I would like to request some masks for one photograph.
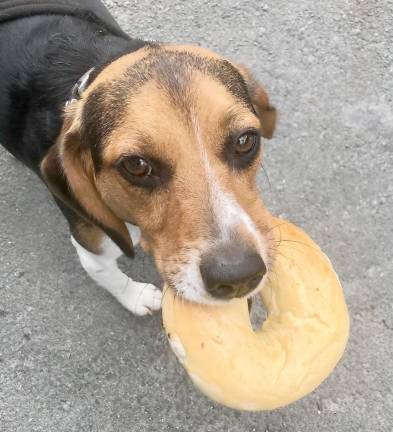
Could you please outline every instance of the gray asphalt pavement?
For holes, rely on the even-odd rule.
[[[240,413],[214,404],[195,389],[172,354],[161,329],[160,316],[139,318],[130,314],[85,275],[70,242],[65,222],[38,180],[4,151],[0,153],[0,432],[127,432],[131,431],[250,432],[333,432],[390,432],[393,427],[393,250],[392,246],[393,230],[393,1],[325,0],[216,1],[198,0],[190,2],[162,0],[154,1],[106,1],[125,30],[134,36],[178,43],[183,42],[203,45],[250,67],[269,90],[272,100],[281,114],[276,137],[266,144],[264,164],[272,186],[261,172],[259,183],[263,197],[272,211],[297,223],[313,236],[330,256],[343,283],[352,321],[351,336],[344,358],[331,376],[315,392],[289,407],[266,413]],[[123,259],[123,267],[140,280],[156,280],[157,276],[149,259],[140,253],[134,265]]]

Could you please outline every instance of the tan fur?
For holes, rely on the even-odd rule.
[[[97,76],[95,80],[91,83],[83,94],[82,100],[86,100],[90,93],[92,93],[100,84],[104,84],[114,80],[119,79],[126,69],[133,64],[147,55],[149,48],[142,48],[135,52],[122,56],[110,64]]]

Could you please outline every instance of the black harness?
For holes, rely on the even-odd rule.
[[[38,15],[71,15],[94,23],[103,26],[108,32],[122,37],[127,36],[123,31],[104,5],[100,0],[33,0],[29,1],[23,0],[0,0],[0,24],[12,20]]]
[[[112,34],[122,37],[129,37],[120,27],[104,5],[100,0],[84,0],[80,1],[72,0],[33,0],[29,1],[23,0],[0,0],[0,24],[14,20],[39,15],[67,15],[74,16],[98,25]],[[71,93],[66,105],[80,98],[88,84],[90,76],[95,68],[91,68],[76,82],[71,91]]]

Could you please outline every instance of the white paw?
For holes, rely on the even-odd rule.
[[[118,298],[119,302],[127,309],[137,315],[141,315],[152,314],[152,312],[161,309],[162,292],[153,284],[136,282],[130,279],[129,280],[127,286],[122,294]]]

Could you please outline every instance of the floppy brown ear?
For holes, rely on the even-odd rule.
[[[133,247],[131,238],[124,222],[115,215],[102,199],[96,186],[94,166],[90,150],[82,141],[80,134],[80,121],[75,109],[71,109],[65,116],[63,128],[55,144],[51,148],[41,164],[41,173],[48,187],[54,196],[84,219],[100,227],[120,248],[128,256],[133,256]]]
[[[250,71],[243,65],[236,65],[242,75],[246,83],[252,103],[257,113],[261,123],[262,132],[262,136],[269,139],[272,138],[275,129],[277,118],[276,108],[270,105],[268,95],[266,91],[261,85],[252,75]]]

